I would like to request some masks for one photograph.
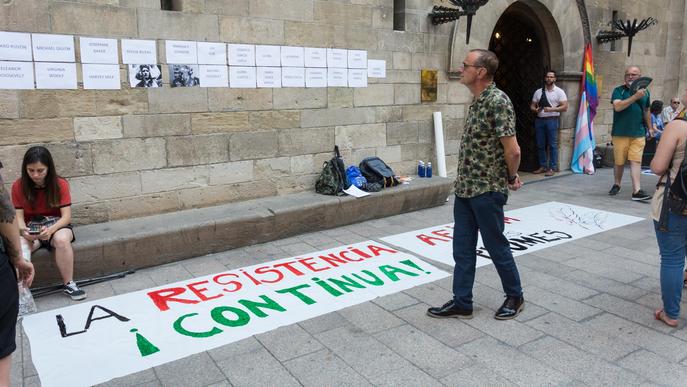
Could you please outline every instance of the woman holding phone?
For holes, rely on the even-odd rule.
[[[49,151],[43,146],[35,146],[28,149],[23,158],[21,173],[21,177],[15,181],[12,187],[12,200],[16,210],[22,243],[28,245],[31,252],[35,251],[40,248],[45,248],[53,253],[64,284],[64,293],[74,300],[82,300],[86,298],[85,292],[79,288],[73,280],[73,270],[74,256],[72,243],[75,239],[71,223],[71,197],[68,182],[57,175],[52,157]]]

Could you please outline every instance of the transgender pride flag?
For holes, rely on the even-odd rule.
[[[575,133],[573,155],[571,163],[571,170],[575,173],[582,173],[593,174],[595,171],[593,163],[593,151],[595,147],[595,143],[593,131],[593,122],[598,104],[598,95],[596,78],[594,72],[591,43],[587,43],[585,50],[583,68],[583,78],[581,84],[581,90],[580,105],[577,118]]]

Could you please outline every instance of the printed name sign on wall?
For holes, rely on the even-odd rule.
[[[514,256],[525,254],[637,222],[644,219],[636,217],[557,202],[550,202],[505,212],[505,234],[509,241]],[[453,223],[442,225],[381,238],[385,242],[406,249],[426,258],[453,266],[454,262],[452,252]],[[491,261],[480,236],[477,243],[477,267],[488,265]]]
[[[34,81],[33,62],[0,62],[0,81],[2,82],[3,88],[10,89],[34,89]]]
[[[17,61],[32,61],[32,47],[30,34],[26,33],[6,32],[0,31],[0,60]]]
[[[30,341],[32,359],[43,386],[80,386],[91,385],[136,372],[243,339],[251,336],[443,278],[449,274],[414,257],[373,241],[367,241],[352,245],[316,252],[306,255],[274,261],[108,298],[81,303],[24,317],[22,325]]]

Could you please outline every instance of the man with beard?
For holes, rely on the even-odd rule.
[[[558,134],[560,113],[567,111],[568,106],[567,97],[564,91],[555,85],[556,75],[555,71],[548,71],[545,76],[545,86],[536,90],[532,99],[530,109],[537,114],[535,121],[535,131],[539,163],[540,167],[533,173],[545,173],[545,176],[553,176],[558,170]],[[549,155],[547,155],[547,146],[549,149]]]

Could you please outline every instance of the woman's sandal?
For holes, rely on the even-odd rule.
[[[654,315],[655,319],[662,322],[668,326],[674,328],[678,326],[678,320],[674,319],[671,319],[668,317],[663,309],[659,309],[654,312]]]

